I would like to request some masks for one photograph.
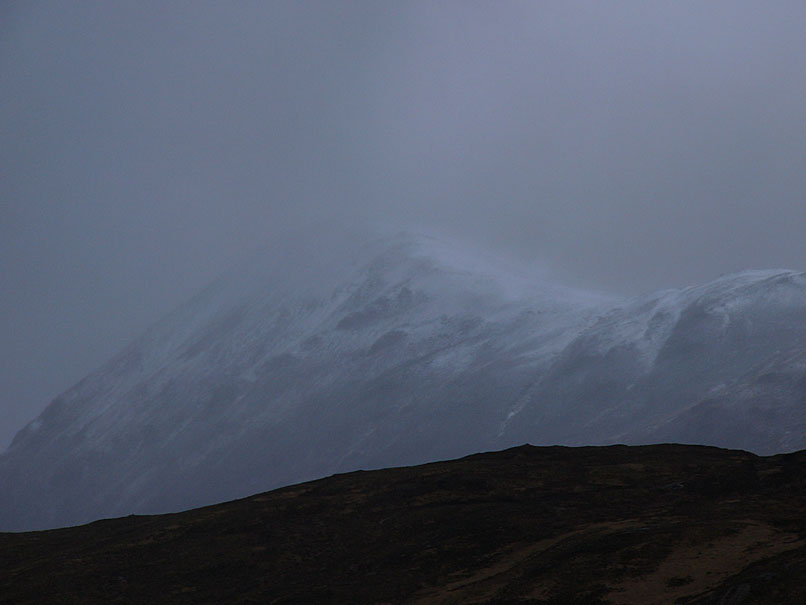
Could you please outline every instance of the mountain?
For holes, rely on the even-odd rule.
[[[660,445],[569,448],[525,446],[422,466],[343,474],[189,512],[155,516],[130,516],[66,529],[17,534],[0,534],[0,603],[231,603],[466,603],[773,604],[802,602],[806,587],[806,474],[806,452],[761,458],[745,452],[698,446]]]
[[[40,416],[20,432],[0,459],[0,528],[17,530],[74,524],[108,516],[182,510],[338,472],[426,462],[525,443],[569,445],[677,441],[719,445],[769,453],[805,448],[806,373],[806,276],[788,271],[748,272],[722,278],[710,284],[622,301],[558,286],[516,266],[432,238],[401,236],[326,253],[265,251],[174,312],[111,361],[52,402]]]
[[[684,442],[738,448],[765,454],[806,448],[806,275],[788,270],[750,271],[721,278],[706,285],[659,293],[618,304],[575,338],[554,360],[549,371],[536,382],[511,434],[545,443],[553,440],[566,444]]]

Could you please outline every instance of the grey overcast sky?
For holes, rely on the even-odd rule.
[[[0,448],[48,403],[249,250],[293,232],[305,243],[307,224],[374,224],[441,233],[550,267],[560,281],[626,294],[699,282],[745,268],[806,268],[806,4],[801,1],[470,2],[286,1],[268,2],[85,2],[3,1],[0,13]]]

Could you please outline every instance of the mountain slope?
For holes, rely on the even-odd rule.
[[[538,448],[527,446],[416,467],[344,474],[198,510],[164,516],[119,518],[67,529],[21,534],[0,534],[0,602],[68,602],[171,603],[187,602],[582,603],[797,603],[806,589],[805,452],[761,458],[748,453],[706,447],[665,445],[636,447]]]
[[[806,275],[790,271],[751,271],[725,277],[705,285],[643,297],[615,307],[579,335],[557,358],[549,371],[533,389],[533,400],[546,403],[526,406],[516,431],[520,438],[530,435],[542,442],[552,437],[563,444],[677,441],[740,448],[766,454],[806,447],[806,296]]]
[[[317,266],[318,259],[255,259],[251,265],[225,278],[166,319],[112,361],[53,402],[39,419],[20,433],[0,462],[0,484],[9,487],[0,498],[1,527],[55,526],[119,514],[176,510],[239,496],[304,479],[355,468],[419,462],[469,453],[492,443],[507,411],[489,403],[514,398],[573,336],[575,330],[591,321],[598,302],[572,291],[514,277],[433,239],[405,237],[360,249],[354,262]],[[291,276],[284,264],[299,270]]]
[[[51,403],[39,418],[21,431],[0,459],[0,529],[23,529],[75,524],[105,516],[170,511],[212,503],[336,472],[423,462],[524,443],[602,444],[683,441],[715,444],[769,453],[806,447],[806,393],[801,372],[806,356],[806,278],[788,271],[747,272],[702,286],[621,301],[562,288],[494,259],[428,238],[403,236],[329,255],[265,253],[226,276],[160,323],[111,361]]]

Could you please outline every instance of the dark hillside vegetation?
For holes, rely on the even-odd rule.
[[[339,475],[213,506],[176,514],[123,517],[65,529],[0,535],[0,601],[8,603],[43,602],[76,603],[214,602],[541,603],[800,603],[806,590],[806,452],[761,458],[741,451],[696,446],[662,445],[567,448],[526,446],[427,465]]]

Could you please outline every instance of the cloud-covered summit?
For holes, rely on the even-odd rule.
[[[126,349],[56,399],[20,433],[0,460],[0,522],[5,530],[77,523],[104,516],[176,510],[250,494],[277,486],[342,471],[422,462],[528,442],[535,444],[685,441],[744,448],[765,453],[805,447],[806,398],[801,376],[806,359],[806,280],[801,272],[744,272],[696,287],[619,300],[554,285],[543,276],[525,276],[488,255],[475,255],[465,247],[428,237],[401,236],[347,246],[342,254],[297,256],[294,263],[261,251],[159,322]],[[314,288],[301,276],[324,275]]]

